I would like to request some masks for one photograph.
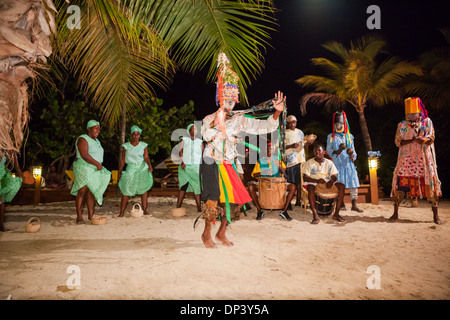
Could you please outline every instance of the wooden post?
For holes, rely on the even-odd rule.
[[[37,175],[35,179],[35,183],[34,198],[34,203],[35,205],[39,204],[40,200],[41,184],[41,175]]]
[[[371,204],[375,204],[376,206],[379,202],[378,195],[378,186],[377,169],[375,168],[369,168],[370,178],[370,188],[371,200]]]

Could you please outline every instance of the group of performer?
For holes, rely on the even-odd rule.
[[[211,233],[212,225],[218,218],[221,222],[214,239],[229,247],[234,244],[226,237],[227,225],[232,222],[231,215],[247,203],[253,202],[257,210],[257,221],[265,216],[258,201],[257,180],[245,186],[242,177],[242,167],[237,159],[238,153],[239,134],[258,135],[267,134],[278,130],[280,116],[285,108],[286,96],[278,90],[272,101],[273,113],[266,119],[245,116],[243,112],[232,110],[239,101],[238,77],[225,54],[221,53],[218,59],[217,90],[216,97],[217,111],[205,117],[202,122],[200,139],[195,124],[188,125],[188,136],[182,138],[180,156],[182,160],[178,172],[180,192],[176,207],[181,207],[186,192],[193,192],[197,207],[206,222],[201,238],[207,248],[216,247]],[[296,192],[296,205],[300,205],[302,188],[306,189],[313,217],[312,224],[318,224],[320,219],[316,204],[319,189],[329,190],[335,189],[336,194],[335,209],[332,216],[336,221],[345,221],[339,214],[345,207],[343,202],[345,189],[349,189],[352,203],[351,210],[362,212],[357,206],[359,179],[354,162],[357,156],[345,112],[340,111],[333,114],[333,131],[328,135],[326,146],[315,142],[316,135],[305,136],[297,127],[297,119],[292,115],[286,118],[285,148],[285,164],[279,156],[279,146],[272,142],[260,156],[252,172],[253,178],[270,177],[285,177],[287,181],[287,195],[285,204],[279,216],[287,220],[292,220],[287,211]],[[405,102],[406,119],[398,125],[395,142],[399,149],[397,165],[394,171],[391,196],[394,200],[394,213],[390,220],[398,220],[398,209],[402,191],[413,197],[427,197],[432,203],[434,223],[442,223],[438,215],[438,198],[442,196],[437,170],[434,148],[434,128],[424,106],[419,98],[408,98]],[[104,193],[110,181],[111,172],[102,166],[104,151],[98,138],[100,131],[100,123],[91,119],[87,125],[87,133],[80,136],[76,142],[76,159],[73,166],[75,180],[70,193],[75,196],[76,222],[80,224],[84,223],[82,214],[84,203],[87,204],[89,220],[94,216],[95,203],[102,205]],[[148,155],[147,144],[140,140],[142,130],[136,126],[132,126],[130,141],[122,145],[118,176],[118,185],[122,194],[119,217],[123,216],[130,196],[141,196],[143,212],[147,214],[147,193],[153,186],[153,169]],[[14,162],[18,176],[13,178],[5,163],[7,158],[5,153],[0,153],[0,195],[1,231],[5,231],[3,224],[6,202],[11,202],[21,185],[20,169]],[[305,147],[314,144],[314,157],[306,161]]]

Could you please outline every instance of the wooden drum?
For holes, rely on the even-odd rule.
[[[318,184],[316,187],[316,210],[319,215],[330,215],[333,211],[335,206],[335,202],[338,195],[338,189],[334,184],[333,187],[328,189],[325,184]]]
[[[286,183],[286,179],[282,177],[260,177],[258,185],[259,197],[259,201],[261,208],[266,209],[283,209],[286,201],[286,194],[287,188]]]

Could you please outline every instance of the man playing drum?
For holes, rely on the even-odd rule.
[[[281,177],[285,174],[286,165],[281,161],[279,159],[277,155],[273,155],[273,146],[269,143],[267,148],[267,152],[265,156],[259,158],[251,174],[252,178],[258,179],[261,177]],[[264,213],[261,208],[257,193],[257,181],[250,181],[248,184],[249,193],[257,210],[257,216],[256,220],[260,220],[264,217]],[[290,185],[291,189],[289,189],[293,196],[295,190],[295,185]]]
[[[339,215],[339,212],[343,201],[345,189],[345,185],[337,181],[338,170],[336,168],[333,162],[324,157],[325,150],[321,144],[317,144],[314,148],[314,158],[307,160],[304,166],[304,181],[307,188],[309,201],[313,216],[312,224],[318,224],[320,221],[316,205],[316,189],[322,184],[326,186],[326,190],[332,191],[332,187],[337,189],[337,199],[336,210],[332,218],[340,222],[346,221]]]

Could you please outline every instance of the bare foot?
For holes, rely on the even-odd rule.
[[[356,207],[352,207],[351,210],[354,211],[359,212],[357,213],[362,213],[363,211],[363,210],[355,206]]]
[[[227,246],[229,247],[234,246],[233,242],[229,241],[226,237],[227,236],[223,235],[216,234],[216,237],[215,235],[216,240],[221,241],[223,245]]]
[[[395,214],[395,213],[387,220],[390,222],[396,222],[398,219],[398,214]]]
[[[211,236],[205,236],[203,233],[201,237],[201,238],[206,248],[216,248],[216,246],[214,242],[212,241]]]
[[[85,224],[85,221],[83,219],[79,220],[77,218],[76,223],[77,224]]]
[[[443,221],[438,218],[436,219],[434,219],[434,223],[439,225],[443,225],[445,223]]]
[[[333,217],[333,219],[339,222],[345,222],[345,218],[344,220],[339,214],[334,214]]]

